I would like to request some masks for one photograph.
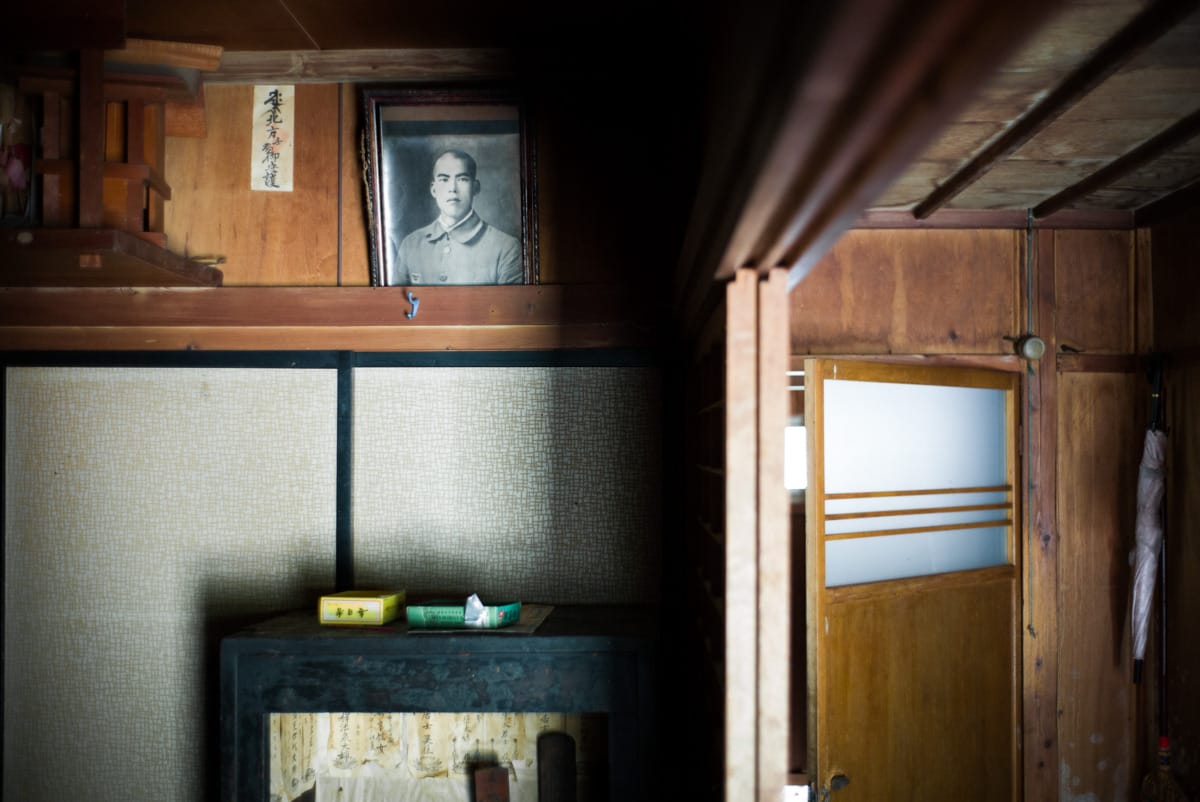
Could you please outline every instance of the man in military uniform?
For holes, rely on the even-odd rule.
[[[476,161],[468,154],[459,150],[448,150],[435,159],[430,190],[439,208],[439,216],[431,223],[408,234],[395,251],[392,273],[394,283],[404,285],[469,284],[498,284],[523,283],[521,246],[517,239],[482,220],[473,207],[474,198],[479,194],[481,186],[476,177]]]

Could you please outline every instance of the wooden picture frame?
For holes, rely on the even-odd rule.
[[[363,152],[370,240],[371,284],[377,286],[405,286],[473,284],[534,284],[538,282],[534,156],[527,115],[520,100],[512,93],[494,89],[366,87],[361,94],[365,118]]]

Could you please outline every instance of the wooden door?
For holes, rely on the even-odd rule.
[[[1010,802],[1018,798],[1019,657],[1018,560],[1013,534],[1017,518],[1015,423],[1017,376],[991,371],[810,359],[805,367],[805,414],[809,443],[809,485],[806,492],[809,714],[809,777],[817,799],[841,802],[892,800]],[[951,405],[962,399],[981,408],[988,424],[980,426],[956,410],[939,408],[938,388],[948,388]]]

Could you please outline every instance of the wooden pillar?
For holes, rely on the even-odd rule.
[[[726,292],[727,316],[725,390],[726,417],[725,438],[726,503],[725,658],[725,802],[757,802],[757,684],[758,554],[757,550],[758,368],[758,275],[752,268],[737,271]]]
[[[780,801],[789,772],[789,738],[792,727],[790,698],[793,589],[791,570],[790,497],[784,482],[784,438],[789,410],[790,327],[786,269],[776,267],[759,283],[758,336],[758,599],[757,619],[758,639],[758,768],[759,802]]]
[[[1058,546],[1056,489],[1058,393],[1057,388],[1055,304],[1055,232],[1041,229],[1033,236],[1034,271],[1024,279],[1034,307],[1028,311],[1035,332],[1045,339],[1047,358],[1032,364],[1025,377],[1026,425],[1024,493],[1025,507],[1023,602],[1024,774],[1024,802],[1048,802],[1059,799],[1058,709]]]
[[[786,269],[774,269],[763,278],[749,268],[738,271],[727,289],[726,381],[726,504],[725,663],[726,667],[725,802],[778,802],[787,781],[790,720],[791,575],[790,502],[783,480],[783,444],[788,412],[789,318]]]

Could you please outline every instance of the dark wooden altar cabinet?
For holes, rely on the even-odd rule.
[[[231,802],[266,802],[269,788],[269,716],[273,713],[360,712],[510,712],[603,713],[608,719],[610,800],[650,800],[655,771],[654,614],[647,608],[598,606],[560,606],[531,634],[505,634],[479,631],[444,633],[410,632],[402,622],[389,629],[320,626],[315,610],[290,613],[241,630],[221,642],[221,718],[222,798]]]

